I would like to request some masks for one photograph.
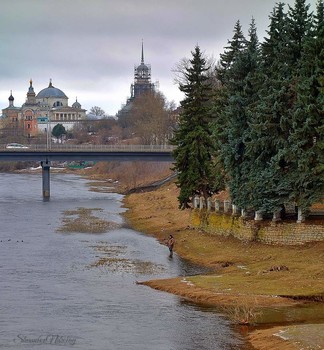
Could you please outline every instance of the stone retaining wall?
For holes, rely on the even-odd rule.
[[[211,234],[226,236],[232,236],[241,240],[252,241],[257,241],[268,244],[298,245],[318,241],[324,241],[324,229],[323,225],[310,224],[306,223],[295,223],[264,221],[260,222],[239,217],[223,213],[209,212],[203,209],[194,209],[192,213],[192,225],[196,227],[203,227],[203,229]],[[201,224],[207,222],[203,225]]]

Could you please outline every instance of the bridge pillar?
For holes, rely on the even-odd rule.
[[[43,193],[43,199],[45,200],[49,200],[50,196],[50,161],[46,160],[47,161],[41,161],[42,171],[42,175]]]

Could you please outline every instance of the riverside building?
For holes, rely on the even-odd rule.
[[[64,92],[58,88],[54,87],[51,80],[48,86],[40,91],[36,96],[32,80],[30,80],[30,84],[26,96],[26,102],[20,107],[14,107],[14,98],[11,91],[9,98],[9,107],[2,109],[2,115],[3,121],[7,128],[13,131],[13,134],[17,133],[17,135],[22,133],[24,136],[32,138],[41,133],[47,132],[48,127],[51,131],[56,124],[62,124],[66,130],[72,129],[79,122],[86,119],[86,110],[81,108],[81,104],[76,100],[70,107],[68,104],[68,98]]]

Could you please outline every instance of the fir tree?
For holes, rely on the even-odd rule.
[[[259,104],[251,121],[251,138],[255,141],[250,143],[250,151],[259,153],[256,170],[254,182],[257,190],[254,197],[254,205],[264,212],[275,212],[284,207],[285,203],[292,200],[297,177],[302,178],[303,174],[297,168],[294,159],[299,156],[293,151],[291,135],[294,121],[293,115],[297,100],[296,83],[300,67],[300,59],[303,55],[304,45],[310,34],[311,18],[304,0],[296,0],[294,8],[290,7],[288,15],[284,14],[282,2],[277,5],[272,14],[268,34],[262,46],[262,70],[264,75]]]
[[[251,136],[250,122],[253,115],[259,99],[259,94],[260,86],[263,81],[260,75],[259,66],[260,68],[260,46],[257,35],[257,31],[254,19],[252,19],[249,30],[249,36],[246,48],[243,52],[241,57],[242,65],[241,69],[245,72],[245,77],[243,81],[243,89],[241,93],[242,97],[244,100],[244,117],[246,121],[245,127],[242,131],[242,142],[244,145],[244,158],[241,167],[241,177],[236,198],[237,205],[245,209],[250,208],[254,208],[253,197],[256,195],[255,190],[255,177],[256,161],[257,155],[248,151],[248,147],[251,142],[254,142],[252,134]]]
[[[242,32],[239,22],[237,22],[234,28],[234,35],[225,53],[221,57],[218,72],[220,73],[224,88],[226,101],[222,112],[224,124],[223,123],[221,153],[227,178],[228,187],[233,203],[243,208],[247,207],[251,191],[249,184],[249,168],[254,161],[249,159],[246,154],[246,145],[249,140],[249,127],[248,114],[250,109],[257,99],[256,71],[257,71],[259,56],[259,47],[254,20],[252,21],[249,32],[249,38],[247,41]]]
[[[323,198],[324,190],[324,151],[323,147],[324,139],[324,93],[323,95],[324,81],[323,75],[324,69],[324,10],[323,1],[319,1],[317,7],[312,36],[306,36],[303,40],[302,52],[299,66],[295,91],[296,95],[296,102],[291,114],[292,118],[292,126],[289,138],[289,158],[291,165],[291,188],[290,199],[295,202],[302,212],[302,216],[307,213],[310,206],[315,202]]]
[[[287,102],[287,91],[288,85],[284,85],[289,76],[289,68],[286,63],[287,57],[287,51],[286,51],[288,39],[287,28],[287,21],[283,3],[278,3],[274,9],[270,17],[270,24],[267,32],[268,36],[264,41],[262,45],[262,54],[260,68],[258,71],[259,77],[259,98],[250,116],[249,122],[250,132],[250,141],[247,146],[247,152],[250,158],[255,160],[254,166],[251,168],[250,183],[254,190],[249,204],[255,210],[263,212],[275,212],[281,209],[288,196],[289,190],[284,183],[282,174],[285,164],[281,160],[277,160],[278,151],[284,148],[286,143],[286,135],[283,134],[281,127],[281,117],[285,113]]]
[[[211,88],[209,79],[207,73],[209,69],[198,45],[192,53],[192,58],[184,71],[185,78],[184,83],[180,83],[179,88],[185,94],[185,98],[181,103],[182,111],[180,115],[179,126],[175,133],[171,143],[177,146],[173,155],[175,160],[174,167],[178,175],[177,184],[180,189],[179,199],[179,208],[183,209],[190,207],[190,203],[194,195],[201,195],[206,198],[214,192],[214,184],[215,176],[213,158],[215,148],[214,141],[212,137],[210,108]]]
[[[232,75],[231,70],[233,65],[237,59],[239,54],[246,46],[246,40],[242,31],[241,25],[239,19],[234,26],[234,34],[232,40],[229,40],[228,43],[229,45],[224,49],[226,49],[224,53],[220,55],[219,67],[217,69],[217,75],[219,80],[224,84],[229,81],[229,74]]]
[[[228,45],[225,49],[225,53],[220,55],[220,59],[217,70],[217,74],[223,86],[221,95],[222,99],[217,102],[221,107],[219,120],[223,123],[216,128],[218,132],[217,138],[223,142],[220,145],[220,157],[226,174],[227,186],[233,201],[237,204],[238,198],[238,190],[241,182],[241,178],[240,174],[241,170],[240,165],[243,161],[244,147],[242,141],[243,135],[242,131],[245,127],[244,106],[240,94],[243,90],[243,84],[244,74],[240,69],[242,63],[241,59],[243,50],[245,50],[247,42],[242,31],[240,21],[237,21],[234,27],[234,33],[232,39],[228,41]]]
[[[312,16],[309,12],[310,4],[306,5],[306,0],[295,0],[295,4],[294,7],[289,6],[288,17],[288,24],[287,28],[289,37],[288,45],[289,59],[288,64],[295,65],[299,62],[304,48],[304,43],[311,34],[312,20]]]

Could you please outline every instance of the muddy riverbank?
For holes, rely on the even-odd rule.
[[[173,234],[176,239],[175,253],[193,262],[211,268],[213,272],[205,276],[191,276],[160,280],[143,281],[143,283],[153,288],[179,295],[189,300],[200,303],[221,306],[232,306],[232,310],[240,309],[241,314],[236,315],[235,323],[250,323],[254,324],[246,336],[256,349],[302,349],[308,341],[300,323],[308,322],[310,332],[313,322],[317,328],[323,329],[324,313],[323,302],[312,302],[311,300],[323,300],[323,287],[324,275],[322,267],[324,262],[324,242],[302,246],[269,246],[256,243],[248,243],[205,233],[190,226],[190,211],[179,211],[177,205],[177,188],[171,183],[151,192],[129,194],[124,200],[125,205],[128,210],[124,215],[132,227],[155,237],[163,244],[169,234]],[[312,323],[312,315],[308,314],[306,322],[301,315],[294,317],[290,315],[289,319],[271,320],[267,323],[265,315],[262,320],[262,327],[258,328],[258,316],[262,310],[278,308],[295,308],[301,306],[308,310],[308,305],[320,305]],[[307,349],[324,349],[324,337],[318,336],[315,344]],[[284,270],[274,269],[275,266],[286,266]],[[251,313],[249,321],[243,318],[249,312]],[[290,333],[289,337],[284,335]]]
[[[198,303],[224,307],[224,313],[227,307],[238,311],[238,316],[230,312],[234,322],[246,321],[241,317],[244,312],[252,313],[251,322],[257,325],[249,328],[246,336],[256,349],[324,349],[323,328],[324,312],[323,303],[310,303],[310,300],[323,300],[323,287],[324,276],[322,267],[324,262],[324,242],[295,247],[266,246],[261,244],[241,242],[230,238],[212,236],[190,226],[190,211],[179,211],[176,198],[178,189],[171,182],[154,191],[128,194],[123,202],[128,211],[124,214],[132,228],[156,237],[162,244],[171,232],[176,238],[175,250],[178,255],[197,264],[207,267],[213,272],[205,276],[189,276],[177,278],[141,281],[151,287],[178,295],[185,299]],[[72,171],[88,178],[100,179],[98,187],[92,180],[90,184],[94,191],[103,192],[115,191],[116,183],[111,180],[106,180],[106,176],[94,176],[86,171],[80,172]],[[268,310],[275,310],[274,314],[278,313],[284,315],[283,308],[294,310],[287,316],[268,318]],[[261,321],[256,317],[260,311],[266,314]],[[275,266],[287,266],[285,270],[275,270]],[[300,305],[302,308],[297,317],[295,311]],[[318,334],[310,338],[307,334]],[[38,171],[34,168],[31,172]]]

